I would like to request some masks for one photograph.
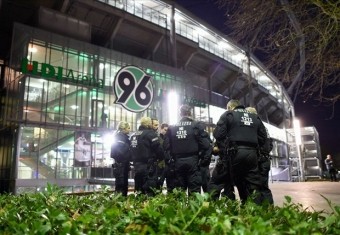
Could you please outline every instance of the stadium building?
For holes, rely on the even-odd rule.
[[[64,0],[28,1],[5,0],[0,2],[0,35],[3,41],[0,46],[1,84],[0,149],[0,191],[17,193],[43,191],[47,183],[56,184],[70,192],[95,190],[100,184],[110,184],[113,180],[110,153],[113,133],[120,121],[128,121],[135,132],[142,116],[149,116],[171,124],[178,120],[178,106],[185,103],[194,107],[194,118],[205,122],[210,133],[230,99],[238,99],[246,106],[255,106],[274,141],[271,179],[290,181],[321,176],[320,153],[317,131],[313,129],[299,128],[308,138],[299,143],[295,137],[302,136],[292,129],[295,117],[293,104],[282,84],[251,54],[218,31],[180,7],[169,1],[147,0]]]

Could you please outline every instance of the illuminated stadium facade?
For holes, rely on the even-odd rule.
[[[134,132],[137,128],[139,118],[146,115],[167,123],[175,123],[178,117],[177,107],[184,102],[193,106],[195,119],[203,121],[207,124],[207,130],[211,132],[220,115],[225,111],[226,102],[231,99],[238,99],[246,106],[254,106],[265,123],[274,143],[271,179],[291,181],[304,174],[309,174],[303,167],[300,148],[295,147],[295,135],[291,128],[294,117],[294,106],[283,86],[257,59],[219,32],[175,5],[163,1],[151,0],[136,1],[132,0],[62,0],[40,1],[38,5],[4,3],[1,7],[2,12],[17,11],[18,15],[13,17],[13,25],[8,57],[1,61],[2,92],[0,149],[1,157],[1,192],[23,193],[43,190],[47,183],[56,184],[70,192],[95,190],[100,184],[113,182],[110,153],[111,135],[121,120],[129,122]],[[117,85],[121,71],[140,74],[140,78],[136,75],[131,81],[136,82],[135,88],[148,88],[150,103],[143,104],[134,99],[130,104],[125,100],[119,103],[121,93],[130,92],[126,87]],[[310,164],[315,171],[311,175],[320,176],[320,167],[318,162]],[[143,87],[139,84],[145,78],[150,78]],[[138,97],[131,91],[129,97]],[[319,151],[313,157],[320,158]],[[314,138],[317,132],[312,130]]]

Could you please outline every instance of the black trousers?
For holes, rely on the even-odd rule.
[[[113,171],[115,178],[115,192],[120,193],[124,196],[127,196],[128,192],[128,174],[130,170],[130,163],[128,162],[126,163],[119,163],[114,164],[114,173]]]
[[[260,177],[258,166],[258,160],[257,149],[253,148],[238,146],[237,150],[233,156],[231,156],[232,162],[232,170],[233,174],[234,182],[238,190],[240,198],[242,203],[244,203],[252,196],[253,201],[258,204],[262,204],[261,196],[259,192],[262,184],[261,175]]]
[[[264,156],[261,156],[258,163],[259,171],[259,172],[261,179],[260,191],[261,197],[261,202],[266,202],[270,204],[274,204],[272,192],[271,191],[268,184],[269,178],[269,173],[271,164],[270,159]]]
[[[213,199],[217,200],[220,196],[224,196],[232,200],[235,200],[235,196],[234,185],[232,177],[231,166],[226,156],[222,156],[223,160],[219,159],[218,159],[216,164],[212,172],[212,174],[210,180],[208,184],[208,191],[211,195]],[[221,193],[223,189],[223,193],[221,195]]]
[[[150,164],[152,163],[135,162],[134,164],[135,174],[134,181],[135,179],[135,191],[143,194],[154,195],[159,186],[158,179],[157,171],[157,167],[155,163]]]
[[[330,177],[331,181],[337,181],[337,178],[336,173],[337,173],[335,168],[332,168],[328,169],[328,170]]]
[[[175,177],[176,175],[175,186],[176,188],[180,188],[184,190],[188,190],[189,194],[193,192],[201,192],[201,189],[202,179],[200,171],[198,167],[198,156],[192,156],[180,158],[176,158],[175,161]]]

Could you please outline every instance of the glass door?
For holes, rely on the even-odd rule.
[[[107,127],[107,116],[104,112],[104,101],[102,100],[92,99],[91,102],[91,127]]]

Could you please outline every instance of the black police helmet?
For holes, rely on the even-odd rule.
[[[191,108],[190,106],[185,104],[186,105],[182,105],[180,108],[180,112],[181,116],[191,116]]]

